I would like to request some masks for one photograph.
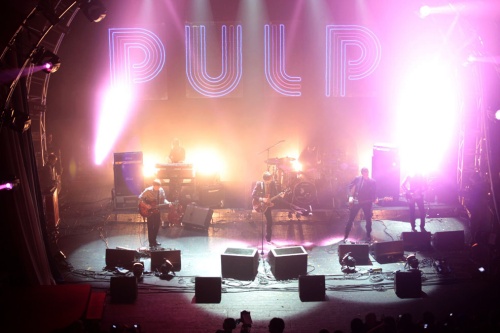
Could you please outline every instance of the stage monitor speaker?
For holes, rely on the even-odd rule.
[[[110,278],[110,290],[111,302],[116,303],[132,303],[136,300],[138,292],[137,279],[133,276],[115,276]]]
[[[142,163],[128,163],[116,164],[113,166],[114,176],[114,187],[116,196],[136,196],[140,194],[144,189],[143,167]]]
[[[373,146],[372,167],[372,177],[377,183],[377,195],[380,197],[391,197],[395,200],[399,200],[400,184],[400,165],[398,149],[397,148],[382,146]]]
[[[427,250],[431,249],[431,232],[403,232],[402,237],[404,248],[404,250],[408,251]]]
[[[106,256],[105,260],[106,264],[106,267],[121,267],[131,269],[135,260],[136,251],[132,250],[122,249],[106,249]]]
[[[173,266],[173,271],[181,271],[181,250],[158,250],[156,251],[151,251],[150,256],[151,254],[151,271],[159,270],[162,264],[167,260],[171,262]]]
[[[304,275],[299,275],[299,297],[302,302],[317,301],[325,301],[325,292],[326,288],[325,281],[325,275],[310,275],[312,276]]]
[[[220,303],[221,301],[222,280],[221,277],[195,277],[195,299],[196,303]]]
[[[193,228],[198,229],[208,230],[213,214],[213,210],[209,208],[192,205],[187,205],[187,206],[182,219],[182,222],[184,226]]]
[[[433,236],[433,240],[432,242],[435,249],[441,251],[452,251],[463,250],[465,246],[465,239],[464,230],[456,231],[436,232]]]
[[[253,248],[227,248],[225,252],[221,256],[221,270],[223,278],[231,278],[241,280],[252,281],[256,278],[259,261],[259,257],[258,250]]]
[[[406,272],[397,271],[394,278],[394,287],[396,295],[400,298],[417,298],[421,297],[422,291],[422,286],[421,271],[417,270],[404,271]]]
[[[388,241],[386,242],[377,242],[372,244],[372,254],[376,261],[380,263],[384,263],[395,262],[404,260],[404,248],[403,241]]]
[[[346,254],[350,252],[352,257],[355,259],[357,265],[367,265],[371,264],[369,257],[369,244],[341,244],[338,246],[339,262],[342,265],[342,260]]]
[[[301,275],[307,275],[307,251],[301,246],[293,246],[291,247],[274,248],[268,253],[268,257],[267,259],[271,267],[271,271],[277,280],[294,279],[298,278]]]

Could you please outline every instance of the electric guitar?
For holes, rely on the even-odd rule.
[[[415,200],[422,198],[424,194],[424,192],[425,191],[421,190],[410,191],[409,190],[405,192],[405,196],[408,201]]]
[[[253,198],[252,202],[253,208],[256,211],[260,213],[265,213],[269,207],[275,206],[274,205],[273,201],[279,198],[280,197],[282,197],[290,191],[291,190],[287,189],[286,190],[269,199],[268,202],[260,202],[258,198]]]
[[[140,199],[138,206],[140,215],[146,218],[150,216],[154,213],[159,213],[161,207],[168,206],[172,204],[170,203],[160,204],[156,204],[156,201],[151,204],[148,204],[141,200]]]

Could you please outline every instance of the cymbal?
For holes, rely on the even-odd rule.
[[[280,163],[280,159],[278,158],[270,158],[265,161],[266,164],[275,165],[281,164]]]
[[[282,157],[284,158],[279,158],[279,160],[281,163],[285,163],[295,161],[296,159],[297,158],[289,157]]]

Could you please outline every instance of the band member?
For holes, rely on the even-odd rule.
[[[175,138],[172,143],[172,146],[169,154],[169,158],[171,163],[183,163],[185,159],[185,150],[180,144],[180,140],[177,138]]]
[[[369,177],[369,172],[368,168],[364,167],[361,170],[361,175],[353,179],[348,186],[349,194],[349,203],[350,209],[349,218],[345,228],[344,242],[346,242],[353,224],[354,220],[360,210],[362,208],[366,222],[366,233],[367,241],[371,241],[372,221],[372,206],[376,200],[376,181]]]
[[[48,157],[47,162],[41,170],[40,175],[40,184],[43,192],[49,191],[58,186],[59,176],[57,169],[57,157],[55,153],[50,153]]]
[[[421,173],[417,173],[413,176],[408,176],[402,184],[401,188],[406,197],[409,206],[409,210],[410,220],[412,231],[417,231],[415,228],[416,219],[415,204],[418,206],[420,217],[420,227],[421,231],[425,231],[425,220],[426,214],[424,204],[424,194],[427,189],[427,183],[425,178]]]
[[[154,179],[152,186],[147,187],[139,196],[139,206],[141,209],[141,215],[146,216],[146,220],[148,229],[148,239],[150,248],[159,246],[162,244],[157,242],[157,237],[161,222],[161,213],[158,205],[170,205],[171,203],[166,199],[165,192],[161,186],[161,181],[158,179]],[[147,214],[143,214],[143,210],[146,210]]]
[[[275,181],[274,181],[270,172],[264,172],[262,177],[263,181],[257,181],[255,186],[252,192],[253,204],[255,210],[259,212],[263,212],[266,219],[266,235],[265,237],[267,242],[270,243],[272,238],[272,228],[273,224],[272,213],[273,200],[284,197],[284,193],[278,193],[277,187]]]
[[[309,144],[300,154],[298,159],[302,167],[302,171],[307,174],[310,173],[314,173],[320,165],[321,161],[319,154],[318,148],[313,144]],[[311,175],[308,176],[311,177]]]

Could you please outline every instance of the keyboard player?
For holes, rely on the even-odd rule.
[[[180,145],[180,141],[178,138],[174,138],[169,155],[170,164],[171,163],[183,163],[185,160],[185,149]]]

